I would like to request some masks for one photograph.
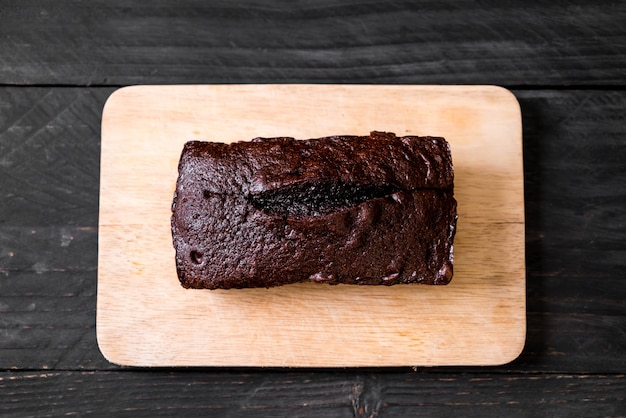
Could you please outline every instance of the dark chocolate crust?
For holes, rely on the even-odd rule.
[[[179,164],[179,174],[172,206],[172,230],[178,276],[185,288],[225,288],[269,287],[310,280],[315,282],[390,285],[402,283],[447,284],[452,279],[453,241],[456,225],[456,202],[453,196],[453,168],[448,144],[442,137],[398,137],[390,133],[373,132],[370,136],[339,136],[305,140],[289,138],[257,138],[251,141],[228,144],[192,141],[185,144]]]

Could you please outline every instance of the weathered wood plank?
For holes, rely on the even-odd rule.
[[[502,369],[529,371],[557,371],[569,370],[579,372],[592,372],[596,373],[620,371],[626,370],[626,319],[623,311],[616,314],[591,313],[585,314],[571,313],[554,313],[553,312],[528,312],[528,320],[527,343],[520,359]],[[580,302],[576,305],[579,310],[584,306],[592,309],[596,304]],[[599,287],[607,289],[617,281],[612,281]],[[552,306],[549,302],[544,305],[544,310],[549,310]],[[562,280],[562,286],[567,286],[567,280]],[[619,298],[624,301],[623,293]]]
[[[0,276],[0,368],[5,369],[104,369],[113,367],[102,357],[98,349],[95,328],[96,284],[96,271],[47,271],[42,273],[32,272],[10,272]]]
[[[576,91],[572,92],[542,91],[517,92],[522,108],[524,131],[528,331],[525,352],[515,365],[533,371],[541,363],[541,369],[590,371],[588,367],[593,362],[595,371],[626,370],[626,314],[623,303],[626,298],[626,280],[623,272],[626,268],[625,207],[626,183],[626,131],[623,111],[626,107],[626,94],[620,92]]]
[[[381,416],[398,417],[419,415],[426,416],[462,416],[466,417],[505,416],[517,416],[521,417],[536,416],[562,417],[581,416],[622,416],[625,410],[626,398],[623,393],[626,386],[624,375],[571,375],[567,374],[543,375],[494,375],[482,374],[425,376],[421,375],[414,376],[408,375],[403,379],[372,378],[370,385],[379,391],[382,404],[380,411]],[[373,401],[378,398],[374,394]]]
[[[95,271],[97,267],[97,227],[91,226],[53,226],[12,227],[6,226],[0,227],[0,272],[5,274],[33,272],[37,274],[45,274],[51,272],[80,271]]]
[[[535,3],[510,1],[456,2],[413,1],[373,2],[368,0],[296,2],[249,0],[234,3],[226,0],[208,2],[196,0],[177,2],[155,1],[139,5],[124,0],[81,2],[73,0],[50,2],[39,0],[27,2],[5,1],[1,3],[0,84],[114,85],[170,83],[261,83],[276,82],[419,83],[527,85],[623,85],[626,78],[626,6],[624,2],[567,0]]]
[[[40,88],[2,88],[0,92],[0,259],[0,368],[75,368],[97,368],[109,365],[98,352],[95,334],[95,317],[97,262],[97,239],[101,109],[112,89]]]
[[[626,370],[626,314],[623,303],[626,298],[626,284],[623,273],[626,262],[624,230],[626,182],[626,127],[623,110],[626,106],[626,91],[517,91],[524,120],[528,318],[528,342],[519,360],[498,370],[606,373]],[[95,306],[99,170],[99,128],[102,106],[112,89],[18,88],[0,88],[0,274],[0,369],[113,369],[99,354],[95,339]],[[18,181],[9,175],[20,171]]]
[[[302,417],[357,417],[456,416],[473,417],[496,416],[548,416],[555,417],[586,416],[623,416],[625,403],[626,380],[623,374],[607,375],[576,375],[568,374],[544,375],[512,374],[504,375],[487,373],[465,374],[411,372],[376,374],[348,371],[340,374],[326,372],[280,373],[269,371],[253,374],[242,372],[189,372],[156,370],[148,372],[127,371],[105,372],[0,372],[0,413],[4,416],[55,416],[68,415],[163,416],[182,415]]]
[[[0,200],[0,226],[23,227],[61,225],[87,226],[96,227],[98,216],[100,137],[100,121],[104,102],[113,89],[42,88],[11,88],[0,89]]]
[[[527,226],[527,249],[529,253],[529,272],[536,270],[544,277],[567,276],[583,278],[593,275],[598,277],[594,283],[598,285],[601,277],[622,277],[626,266],[626,243],[624,239],[626,180],[626,113],[626,95],[622,92],[577,91],[569,93],[528,91],[521,94],[524,131],[525,191]]]
[[[373,2],[368,0],[271,2],[257,0],[204,2],[197,0],[170,3],[160,0],[141,5],[124,0],[82,2],[74,0],[16,2],[0,1],[0,85],[114,86],[141,83],[281,83],[296,82],[496,84],[524,87],[601,86],[600,90],[517,90],[524,118],[528,332],[527,348],[517,362],[498,368],[347,370],[128,370],[109,365],[96,348],[95,325],[100,116],[104,101],[113,88],[0,88],[0,371],[0,416],[99,415],[158,415],[386,417],[423,416],[625,416],[626,325],[625,298],[626,237],[624,233],[626,182],[626,91],[626,3],[573,0],[527,3],[511,1],[450,2]]]
[[[220,373],[204,372],[196,373],[159,371],[145,372],[124,371],[120,372],[89,372],[85,373],[69,372],[54,373],[44,372],[30,373],[26,372],[0,373],[0,415],[7,416],[47,415],[54,416],[77,414],[81,415],[146,416],[188,416],[201,415],[226,417],[245,416],[302,416],[353,417],[353,403],[363,384],[362,380],[347,378],[330,374],[259,373],[255,374],[226,372]],[[34,398],[28,394],[37,394]]]

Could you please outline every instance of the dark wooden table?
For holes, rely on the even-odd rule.
[[[508,1],[294,1],[149,1],[3,1],[0,9],[0,415],[166,415],[360,417],[453,416],[626,416],[626,20],[626,2],[557,1],[528,3]],[[522,106],[524,136],[527,274],[527,345],[518,360],[500,367],[357,369],[126,369],[108,363],[98,351],[95,329],[97,275],[100,126],[103,103],[121,85],[167,83],[356,83],[379,84],[499,84],[512,90]]]

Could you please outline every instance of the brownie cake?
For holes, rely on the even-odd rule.
[[[402,283],[447,284],[453,276],[453,242],[456,224],[456,202],[453,196],[453,167],[448,143],[440,137],[396,136],[392,133],[373,132],[368,136],[337,136],[306,140],[285,137],[256,139],[229,144],[193,141],[185,144],[178,167],[179,173],[173,202],[171,223],[178,276],[183,287],[215,289],[269,287],[304,281],[340,284],[394,285]]]

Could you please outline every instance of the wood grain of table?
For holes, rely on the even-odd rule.
[[[141,4],[120,0],[88,3],[65,1],[0,2],[0,416],[112,415],[307,416],[347,417],[461,416],[626,416],[626,122],[626,3],[622,1],[483,2],[400,2],[338,1],[153,2]],[[95,328],[97,280],[101,116],[105,101],[119,87],[136,84],[182,84],[238,83],[497,84],[512,90],[521,106],[523,131],[526,252],[527,344],[517,361],[498,367],[372,368],[127,368],[110,364],[98,350]]]

